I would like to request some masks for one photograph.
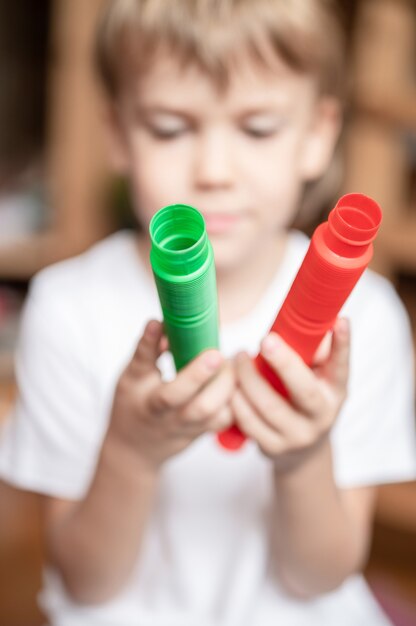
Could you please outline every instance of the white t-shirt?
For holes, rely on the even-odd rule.
[[[272,626],[379,626],[388,624],[360,576],[353,577],[335,591],[305,603],[288,597],[270,572],[268,532],[273,487],[271,462],[249,441],[240,452],[232,454],[219,447],[214,434],[206,434],[164,465],[142,549],[131,577],[117,597],[101,606],[76,606],[66,594],[57,573],[47,569],[41,602],[55,626]],[[116,382],[132,353],[148,319],[162,317],[156,289],[137,254],[132,234],[123,230],[81,255],[47,268],[33,280],[23,315],[16,362],[20,397],[2,433],[0,448],[0,476],[23,488],[62,498],[81,499],[88,489],[105,432]],[[335,480],[341,488],[411,479],[416,477],[411,340],[407,316],[390,283],[369,271],[364,274],[343,310],[352,325],[352,350],[349,395],[332,433]],[[308,240],[301,233],[292,233],[286,256],[269,288],[249,315],[221,328],[221,351],[228,357],[243,349],[255,356],[262,337],[267,333],[307,250]],[[171,355],[164,354],[159,363],[166,379],[174,375]]]

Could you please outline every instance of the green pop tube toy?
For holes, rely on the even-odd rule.
[[[149,226],[151,242],[150,260],[163,313],[165,333],[168,339],[175,366],[178,371],[200,353],[209,348],[219,348],[217,291],[213,249],[207,235],[204,219],[200,212],[191,206],[176,203],[160,209],[153,217]]]

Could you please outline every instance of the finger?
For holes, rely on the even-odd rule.
[[[159,345],[159,355],[168,350],[169,350],[169,343],[168,338],[164,335],[162,335]]]
[[[252,361],[247,355],[242,353],[237,356],[236,363],[238,382],[246,397],[255,410],[268,425],[275,430],[286,437],[291,437],[296,436],[296,432],[299,428],[304,426],[304,421],[287,401],[274,390],[268,382],[261,377]]]
[[[146,325],[142,336],[139,341],[130,364],[130,371],[136,376],[141,376],[157,370],[156,361],[160,355],[160,346],[163,333],[163,326],[161,322],[154,320],[150,320]]]
[[[303,413],[312,416],[319,415],[322,409],[324,402],[322,391],[318,378],[310,368],[303,362],[302,358],[275,333],[272,332],[263,340],[261,348],[261,354],[265,358],[272,368],[278,375],[288,392],[292,403]]]
[[[156,411],[162,411],[177,408],[190,401],[193,397],[216,373],[223,362],[221,354],[216,350],[207,350],[196,358],[179,372],[174,380],[160,385],[154,394],[149,398],[150,408]]]
[[[228,403],[231,398],[235,385],[235,377],[234,370],[229,362],[222,367],[217,376],[213,377],[202,389],[201,391],[194,396],[192,400],[185,405],[181,411],[181,418],[185,421],[204,421],[210,419],[221,410],[222,407]]]
[[[318,370],[318,374],[322,375],[331,385],[341,392],[345,392],[347,385],[349,373],[350,347],[350,330],[349,321],[345,318],[339,318],[336,322],[334,328],[329,358],[323,366]]]
[[[313,358],[312,365],[313,367],[317,367],[323,363],[327,361],[330,353],[332,340],[332,332],[327,332],[319,345]]]
[[[242,432],[248,437],[256,441],[263,450],[273,449],[277,453],[283,449],[283,437],[276,431],[269,427],[267,423],[262,420],[240,390],[236,390],[231,401],[231,406],[235,422]]]
[[[221,408],[217,415],[209,420],[206,426],[206,430],[213,432],[220,432],[229,428],[233,423],[233,413],[230,406],[226,405]]]

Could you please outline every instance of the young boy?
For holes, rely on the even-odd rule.
[[[129,176],[137,215],[144,228],[139,234],[119,232],[80,256],[43,270],[33,281],[23,317],[17,362],[20,397],[3,437],[0,458],[1,474],[12,483],[43,494],[45,530],[49,562],[41,604],[57,626],[248,626],[379,625],[388,624],[359,574],[368,552],[376,484],[416,477],[411,351],[408,320],[390,284],[368,271],[350,298],[328,344],[322,346],[311,370],[275,335],[266,335],[308,247],[307,237],[291,229],[305,183],[319,179],[327,169],[339,131],[343,60],[341,30],[332,1],[316,0],[112,0],[105,9],[98,33],[98,63],[109,97],[109,120],[115,164]],[[175,376],[160,322],[161,312],[149,265],[148,224],[153,214],[164,205],[178,202],[189,203],[202,211],[215,254],[221,325],[221,351],[207,350]],[[256,372],[248,355],[257,354],[259,348],[290,390],[291,404],[279,397]],[[241,451],[232,455],[219,447],[214,434],[235,420],[250,439]],[[348,322],[352,325],[351,356]]]

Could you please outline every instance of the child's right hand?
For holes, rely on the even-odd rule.
[[[230,405],[235,383],[234,370],[230,363],[225,362],[218,351],[210,349],[202,353],[180,371],[172,382],[163,382],[155,361],[167,348],[167,340],[163,333],[163,325],[153,319],[147,325],[133,357],[119,379],[115,393],[109,430],[109,435],[116,437],[130,450],[153,469],[157,470],[164,461],[182,451],[197,437],[207,431],[217,432],[230,426],[233,420]]]

